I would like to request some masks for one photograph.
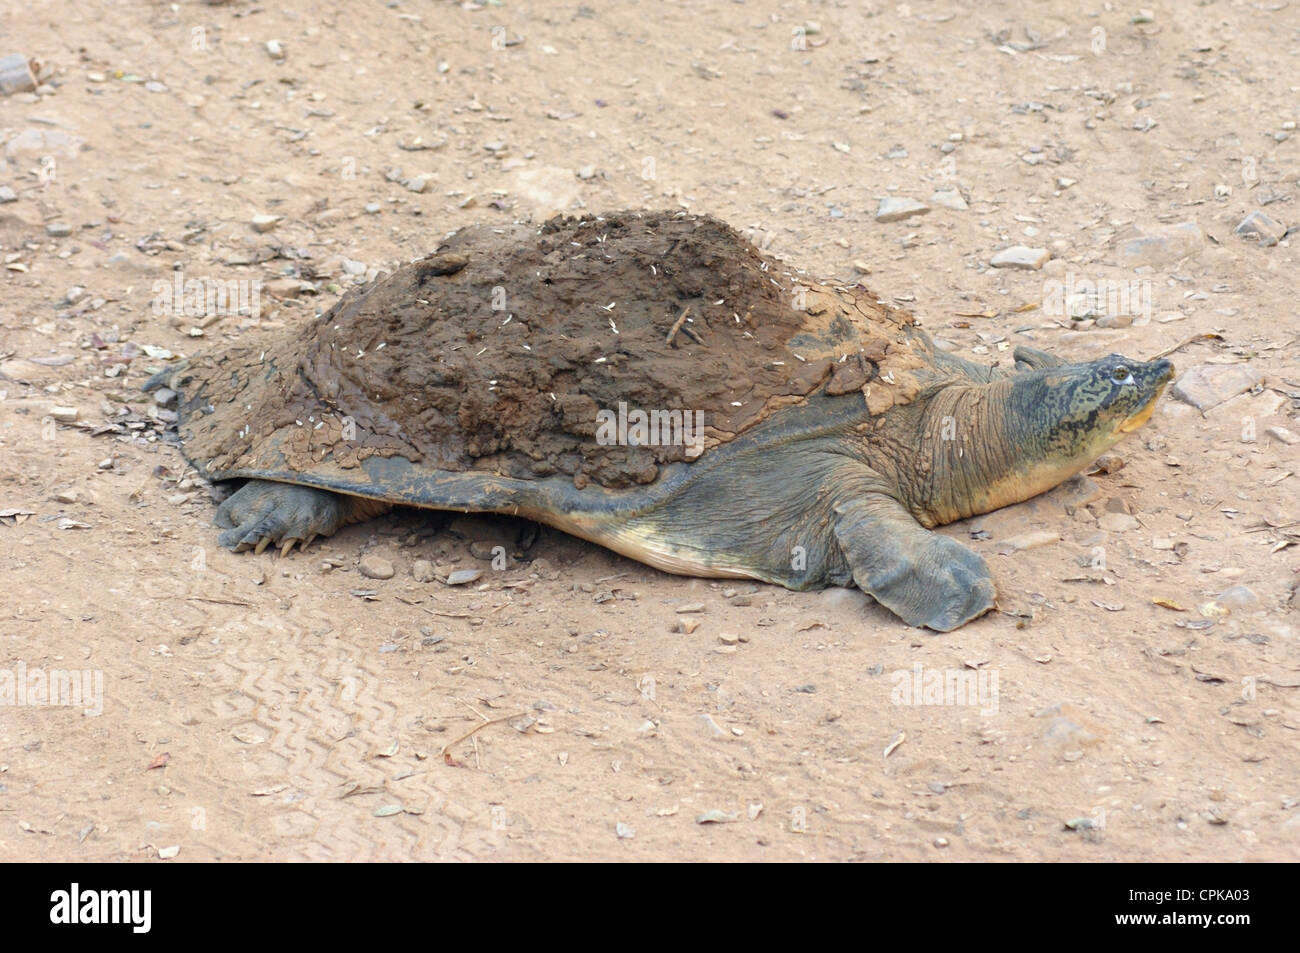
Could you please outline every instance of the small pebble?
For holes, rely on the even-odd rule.
[[[1276,245],[1286,234],[1286,227],[1261,211],[1256,210],[1240,222],[1233,233],[1244,239],[1256,241],[1262,246],[1266,247]]]
[[[930,206],[912,199],[892,197],[887,197],[881,200],[875,218],[876,222],[887,223],[903,220],[914,216],[927,214],[931,211]]]
[[[1099,518],[1098,523],[1101,529],[1110,532],[1123,532],[1137,529],[1140,525],[1137,519],[1130,514],[1114,512],[1106,512]]]
[[[1032,248],[1025,246],[1013,246],[995,253],[990,260],[990,265],[995,268],[1013,268],[1027,270],[1036,270],[1041,269],[1051,256],[1046,248]]]
[[[475,540],[470,543],[470,554],[475,558],[485,560],[493,560],[498,554],[498,550],[504,551],[505,547],[498,542],[491,540]]]
[[[1060,534],[1053,530],[1035,530],[1013,536],[1002,541],[998,548],[999,553],[1005,555],[1039,547],[1057,542],[1060,538]]]
[[[707,737],[717,739],[726,737],[726,733],[708,713],[702,713],[696,716],[696,721],[702,733]]]
[[[1249,587],[1242,585],[1235,585],[1225,590],[1216,597],[1214,601],[1223,607],[1232,611],[1244,611],[1258,608],[1260,604],[1259,598]]]
[[[360,559],[358,566],[359,572],[364,576],[371,579],[384,580],[392,578],[395,573],[394,565],[388,560],[373,554],[368,554]]]
[[[1138,235],[1120,242],[1117,247],[1119,262],[1130,267],[1145,265],[1155,266],[1170,263],[1191,255],[1202,249],[1205,244],[1205,236],[1197,222],[1186,222],[1140,229]]]
[[[1203,364],[1189,369],[1171,387],[1171,395],[1204,412],[1240,394],[1252,389],[1261,379],[1261,374],[1246,364]]]
[[[954,210],[964,211],[970,207],[957,189],[942,189],[934,191],[929,200],[931,204]]]
[[[714,809],[704,812],[696,818],[696,824],[730,823],[735,822],[739,819],[737,815]]]

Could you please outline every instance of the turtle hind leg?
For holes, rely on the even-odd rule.
[[[896,500],[877,494],[836,507],[838,518],[833,530],[858,586],[910,625],[924,626],[939,632],[948,632],[992,609],[995,592],[989,568],[980,556],[950,538],[922,528]]]
[[[531,520],[522,520],[515,535],[515,542],[521,552],[526,553],[530,551],[540,538],[541,524]]]
[[[304,548],[316,537],[331,535],[343,526],[379,515],[392,507],[386,503],[298,485],[250,479],[246,484],[224,501],[216,512],[214,522],[225,531],[219,535],[219,544],[236,552],[252,549],[258,554],[273,543],[286,556],[297,542]]]

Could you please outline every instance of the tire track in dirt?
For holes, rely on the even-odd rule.
[[[331,627],[325,614],[283,619],[264,612],[244,618],[242,643],[230,646],[218,661],[217,683],[231,686],[226,694],[213,697],[211,709],[225,742],[227,762],[240,756],[231,743],[245,745],[249,772],[257,790],[267,792],[253,820],[268,836],[264,850],[276,860],[390,860],[467,858],[491,855],[496,839],[470,834],[468,820],[475,816],[434,785],[435,775],[390,754],[401,732],[396,723],[398,708],[387,696],[383,671],[360,660],[364,650],[330,634],[328,646],[314,632]],[[423,813],[377,818],[373,812],[393,803]]]

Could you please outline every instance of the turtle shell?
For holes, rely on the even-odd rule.
[[[909,314],[880,302],[866,288],[815,282],[771,258],[716,218],[680,213],[619,212],[601,216],[559,217],[537,225],[474,226],[457,231],[437,251],[347,295],[306,325],[249,334],[231,345],[198,354],[171,378],[181,395],[179,431],[187,457],[211,479],[304,473],[316,485],[342,481],[369,456],[402,457],[421,469],[490,472],[526,480],[565,473],[580,487],[592,482],[612,488],[652,482],[663,464],[692,460],[817,391],[864,394],[868,411],[877,414],[917,396],[930,363],[930,345]],[[694,445],[637,436],[635,411],[692,412],[704,435]],[[601,428],[621,412],[634,422],[627,441],[603,440]]]

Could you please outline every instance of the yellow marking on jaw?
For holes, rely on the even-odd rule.
[[[1120,433],[1129,433],[1135,431],[1146,423],[1152,416],[1156,405],[1159,393],[1150,400],[1145,408],[1137,413],[1121,424],[1117,428]]]
[[[1118,427],[1118,432],[1127,434],[1136,430],[1145,424],[1152,416],[1158,401],[1162,395],[1168,380],[1172,378],[1172,369],[1167,378],[1158,386],[1145,407]]]

